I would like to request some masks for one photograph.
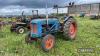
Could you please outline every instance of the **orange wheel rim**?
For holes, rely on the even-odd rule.
[[[71,37],[75,37],[77,29],[76,30],[76,25],[73,23],[71,23],[69,30],[70,35]]]
[[[53,42],[52,38],[48,38],[46,41],[46,48],[49,49],[53,47]]]

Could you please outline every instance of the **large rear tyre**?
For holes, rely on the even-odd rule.
[[[26,32],[24,31],[26,31],[24,27],[19,26],[19,27],[16,28],[16,31],[18,34],[22,34]]]
[[[64,38],[68,40],[74,40],[76,38],[77,28],[77,23],[75,19],[73,18],[69,18],[64,24],[63,30],[64,32]]]
[[[50,34],[46,35],[44,38],[43,36],[42,43],[42,49],[47,52],[48,51],[52,49],[54,47],[55,43],[55,37],[53,35]]]

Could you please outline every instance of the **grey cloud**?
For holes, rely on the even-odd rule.
[[[34,9],[38,9],[41,13],[42,14],[46,13],[45,12],[45,9],[42,8],[46,8],[45,7],[46,2],[48,4],[48,8],[54,7],[52,6],[56,4],[62,6],[60,5],[64,6],[64,4],[68,1],[70,0],[0,0],[0,15],[7,15],[11,14],[9,15],[19,14],[20,15],[23,10],[30,12],[30,11]],[[48,10],[51,11],[53,10]],[[41,8],[41,9],[40,10],[40,8]]]
[[[61,5],[68,1],[69,0],[0,0],[0,7],[3,7],[11,5],[15,5],[16,7],[16,5],[23,6],[30,8],[44,8],[46,3],[48,4],[48,7],[51,7],[55,4]]]

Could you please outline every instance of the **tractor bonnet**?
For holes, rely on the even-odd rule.
[[[42,24],[46,24],[47,19],[45,18],[43,19],[33,19],[31,22],[31,24],[36,24],[41,23]],[[48,18],[49,24],[51,23],[58,22],[59,22],[57,18]]]

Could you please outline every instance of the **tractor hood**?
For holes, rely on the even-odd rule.
[[[47,23],[47,19],[45,18],[41,19],[33,19],[31,22],[31,24],[38,24],[38,23],[42,24],[46,24]],[[48,18],[48,23],[50,24],[51,23],[58,22],[59,24],[59,20],[56,18]]]

